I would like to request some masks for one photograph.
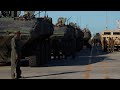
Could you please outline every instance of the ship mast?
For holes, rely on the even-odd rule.
[[[81,15],[80,17],[80,27],[81,25]]]
[[[40,18],[40,13],[41,13],[39,10],[39,16]]]
[[[40,11],[34,15],[39,15],[40,18],[40,13],[44,12],[43,11]]]
[[[46,17],[46,10],[44,16]]]
[[[107,10],[106,13],[106,30],[108,30],[108,21]]]
[[[77,25],[79,25],[78,18],[77,16],[77,21],[76,19]]]
[[[68,22],[71,18],[71,17],[67,19],[67,24],[68,26]]]

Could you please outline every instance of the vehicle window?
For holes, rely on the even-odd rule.
[[[111,32],[104,32],[104,35],[111,35]]]
[[[113,32],[113,35],[120,35],[120,32]]]

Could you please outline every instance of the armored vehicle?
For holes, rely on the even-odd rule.
[[[61,56],[62,57],[66,58],[71,55],[74,57],[75,50],[76,46],[75,33],[75,29],[74,27],[70,25],[66,25],[65,22],[66,22],[66,18],[60,17],[59,19],[58,17],[58,22],[55,26],[54,24],[54,30],[53,35],[49,38],[51,38],[51,47],[52,51],[51,49],[52,54],[54,57],[55,60],[58,56],[58,58],[59,60]]]
[[[7,17],[5,18],[0,18],[0,62],[10,62],[11,45],[11,38],[13,38],[14,34],[15,31],[19,31],[23,34],[21,34],[22,44],[26,43],[28,41],[30,37],[30,33],[29,33],[34,23],[34,20],[26,22],[24,21],[16,21],[12,18],[7,18]]]
[[[23,48],[22,52],[23,56],[36,56],[36,61],[32,59],[30,61],[30,66],[40,66],[45,64],[51,59],[51,55],[49,54],[51,54],[50,49],[50,40],[49,38],[51,34],[52,36],[54,29],[52,22],[52,18],[45,17],[43,18],[36,18],[36,21],[34,25],[32,30],[30,32],[31,37],[30,38],[27,43],[23,46]]]
[[[27,21],[23,20],[14,20],[13,18],[3,17],[5,18],[0,18],[0,50],[0,62],[6,62],[6,63],[10,62],[11,45],[11,43],[10,45],[11,39],[14,35],[14,31],[18,31],[17,30],[21,32],[22,46],[22,58],[28,57],[35,56],[36,59],[29,59],[29,65],[32,66],[39,66],[44,64],[48,62],[49,59],[50,61],[50,41],[49,36],[52,35],[54,29],[53,26],[52,22],[52,18],[48,17],[44,16],[46,17],[35,18]]]
[[[75,32],[76,44],[76,51],[80,51],[83,47],[83,40],[84,34],[80,28],[81,27],[77,26],[77,24],[72,22],[69,24],[75,28]]]
[[[120,50],[120,30],[104,30],[103,32],[102,30],[101,37],[101,42],[103,51],[107,51],[113,49],[115,49]]]

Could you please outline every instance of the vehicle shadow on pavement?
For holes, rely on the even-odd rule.
[[[84,72],[88,72],[86,70],[84,71],[74,71],[66,72],[56,73],[44,75],[38,75],[34,76],[24,77],[25,78],[30,78],[41,77],[48,76],[59,75],[66,74],[75,73]],[[89,69],[89,71],[90,71],[90,70]]]
[[[91,61],[87,60],[89,59],[79,58],[77,60],[77,58],[74,60],[70,59],[72,60],[66,60],[56,61],[52,61],[47,64],[42,66],[42,67],[46,67],[59,66],[74,66],[87,65],[96,63],[101,62],[105,60],[105,58],[108,58],[106,56],[102,56],[102,57],[97,58],[99,57],[92,57]],[[113,59],[108,59],[111,60],[115,60]]]
[[[72,59],[70,56],[68,59],[56,60],[52,60],[49,62],[48,63],[48,64],[42,66],[45,67],[60,66],[74,66],[87,65],[96,63],[101,62],[105,60],[108,60],[106,61],[111,60],[115,60],[113,59],[112,59],[107,56],[108,52],[103,52],[99,46],[96,50],[95,46],[93,50],[92,57],[90,54],[91,51],[88,49],[80,50],[82,51],[78,52],[75,59]],[[99,51],[100,52],[97,51],[98,49]]]

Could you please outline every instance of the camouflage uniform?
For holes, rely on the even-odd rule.
[[[114,52],[114,42],[113,38],[109,38],[109,39],[108,43],[109,41],[108,46],[108,52]]]
[[[16,35],[12,38],[11,43],[11,50],[12,48],[11,53],[11,78],[13,79],[22,77],[21,76],[20,64],[21,50],[20,43],[20,39],[15,38],[18,37]]]
[[[111,42],[111,52],[114,52],[114,41],[112,37]]]

